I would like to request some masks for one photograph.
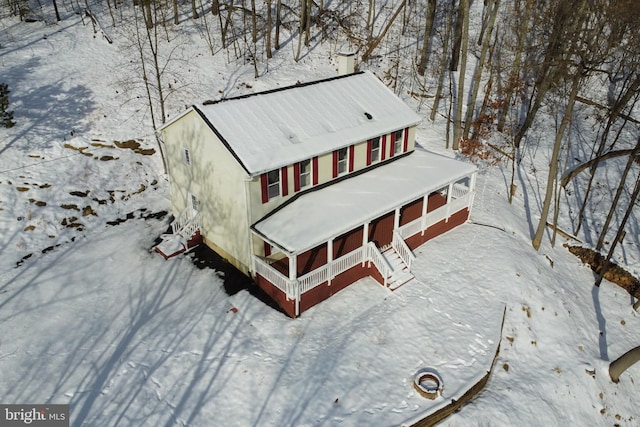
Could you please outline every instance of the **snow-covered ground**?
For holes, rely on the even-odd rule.
[[[637,344],[640,321],[627,292],[607,282],[594,289],[592,272],[559,244],[552,249],[546,238],[539,253],[529,243],[536,220],[527,208],[541,199],[546,159],[542,148],[522,166],[518,195],[511,206],[506,199],[511,165],[481,167],[471,222],[429,242],[416,251],[415,280],[391,293],[370,280],[363,280],[292,320],[243,291],[227,296],[222,275],[210,269],[197,269],[188,257],[166,261],[149,251],[155,238],[167,228],[168,217],[149,215],[169,209],[167,181],[155,145],[141,87],[123,85],[123,79],[132,79],[124,32],[113,35],[112,45],[75,16],[67,16],[59,25],[25,24],[4,16],[0,32],[0,80],[9,84],[16,127],[0,130],[0,403],[70,403],[72,426],[213,426],[400,425],[416,419],[482,375],[501,339],[500,353],[488,386],[474,401],[444,421],[443,425],[638,425],[638,365],[630,368],[616,385],[608,377],[608,363]],[[266,75],[254,81],[252,66],[228,63],[222,54],[212,58],[203,48],[182,50],[181,77],[191,84],[168,101],[172,117],[188,105],[225,93],[229,95],[333,75],[336,67],[320,46],[295,65],[286,52],[274,58]],[[445,382],[443,397],[431,402],[412,389],[413,373],[425,367],[436,369]],[[443,154],[443,123],[425,121],[418,130],[418,143]],[[637,270],[637,248],[633,239],[623,257]],[[202,43],[196,35],[189,43]]]

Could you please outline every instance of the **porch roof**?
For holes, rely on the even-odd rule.
[[[402,158],[323,188],[303,194],[292,202],[273,212],[251,226],[253,230],[289,253],[299,253],[325,242],[459,179],[472,174],[477,169],[474,165],[439,155],[417,147],[414,152]]]

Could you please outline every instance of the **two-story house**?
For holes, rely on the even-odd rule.
[[[392,290],[411,279],[412,249],[467,220],[473,199],[476,168],[472,165],[428,152],[415,145],[416,126],[422,119],[371,73],[359,72],[194,106],[161,128],[161,138],[167,158],[175,239],[168,239],[156,249],[166,257],[179,252],[194,235],[244,273],[271,296],[286,313],[293,317],[361,278],[369,275]]]

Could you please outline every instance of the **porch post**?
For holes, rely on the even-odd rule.
[[[287,257],[289,257],[289,279],[294,281],[297,277],[297,255],[295,254],[291,254]]]
[[[448,222],[448,220],[450,216],[450,210],[451,208],[450,204],[452,199],[453,187],[453,182],[450,182],[448,186],[447,196],[446,205],[446,217],[445,222]]]
[[[300,313],[299,312],[300,300],[301,298],[299,284],[297,280],[297,254],[288,254],[289,262],[289,278],[295,290],[295,317],[298,317]]]
[[[327,243],[327,276],[328,286],[332,285],[331,284],[331,280],[333,277],[332,269],[333,253],[333,239],[329,239]]]
[[[369,222],[367,222],[363,224],[363,238],[362,242],[363,252],[362,261],[362,265],[364,268],[367,258],[366,249],[364,249],[368,243],[368,234]]]
[[[426,221],[428,198],[429,194],[425,194],[423,197],[422,211],[421,216],[421,236],[424,236],[425,231],[427,227],[426,225]]]
[[[395,231],[399,228],[400,216],[400,207],[398,207],[395,209],[394,216],[394,226],[393,230]]]

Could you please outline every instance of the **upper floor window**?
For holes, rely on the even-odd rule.
[[[300,162],[299,167],[299,178],[300,188],[303,188],[311,184],[311,160],[305,160]]]
[[[338,175],[345,173],[347,171],[348,153],[348,148],[342,148],[338,150],[337,155],[337,169]]]
[[[402,152],[403,148],[403,131],[399,130],[394,133],[394,146],[393,148],[394,154],[398,154]]]
[[[371,140],[370,158],[370,162],[377,162],[380,158],[380,137],[376,137]]]
[[[277,169],[271,171],[267,173],[267,184],[268,198],[270,199],[276,197],[280,195],[280,171]]]

